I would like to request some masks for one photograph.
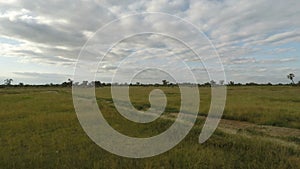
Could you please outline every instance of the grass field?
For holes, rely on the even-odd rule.
[[[226,106],[223,117],[224,119],[217,130],[209,140],[203,144],[198,144],[198,138],[205,118],[198,118],[196,124],[186,138],[174,148],[158,156],[142,159],[133,159],[116,156],[104,150],[91,141],[82,129],[79,123],[73,106],[71,88],[4,88],[0,89],[0,168],[138,168],[255,168],[260,169],[269,168],[288,169],[300,169],[300,130],[300,88],[288,86],[242,86],[240,87],[228,87],[228,92]],[[113,105],[109,87],[96,88],[97,102],[102,112],[109,123],[117,130],[126,135],[140,137],[147,137],[155,135],[167,129],[173,122],[172,118],[162,118],[147,124],[139,124],[128,121],[118,114]],[[149,108],[148,95],[155,87],[130,87],[130,93],[131,101],[136,108],[142,110]],[[178,112],[180,99],[179,89],[175,87],[159,87],[167,94],[168,102],[164,117],[170,117]],[[203,116],[207,114],[210,104],[210,87],[199,87],[201,102],[199,115]]]

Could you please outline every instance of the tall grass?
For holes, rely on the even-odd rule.
[[[232,135],[217,131],[205,144],[198,144],[198,139],[203,121],[198,120],[196,125],[185,139],[174,148],[158,156],[142,159],[132,159],[116,156],[104,150],[91,141],[81,128],[73,108],[71,90],[66,88],[29,88],[25,89],[0,89],[0,168],[118,168],[246,168],[270,168],[287,169],[299,168],[300,154],[299,149],[295,149],[257,138],[250,138],[239,135]],[[279,87],[234,87],[229,89],[226,111],[223,117],[263,124],[279,125],[299,128],[299,110],[298,98],[299,88]],[[115,111],[111,98],[109,88],[100,88],[96,90],[98,103],[105,117],[115,129],[130,136],[147,137],[157,134],[165,130],[171,125],[172,121],[160,119],[148,124],[136,124],[125,119]],[[148,94],[152,87],[133,87],[131,91],[131,99],[136,106],[148,104]],[[180,94],[177,88],[162,87],[169,99],[167,113],[178,110],[178,103]],[[201,100],[200,112],[205,114],[209,108],[210,88],[200,88]],[[290,119],[286,123],[285,119]]]

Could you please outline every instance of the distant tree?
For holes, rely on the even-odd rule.
[[[140,84],[140,82],[136,82],[136,85],[139,86]]]
[[[88,81],[82,81],[81,86],[88,86]]]
[[[211,79],[210,84],[212,86],[216,85],[216,83],[213,79],[212,81]]]
[[[293,78],[294,80],[295,75],[292,73],[291,73],[287,75],[287,78],[291,80],[293,85],[294,83],[295,85]]]
[[[207,82],[202,85],[206,86],[208,86],[212,85],[208,82]]]
[[[257,86],[258,84],[254,82],[250,82],[245,84],[248,86]]]
[[[73,81],[70,79],[69,78],[67,82],[63,82],[61,85],[61,86],[66,87],[71,87],[73,85]],[[51,85],[51,84],[50,83],[50,85]]]
[[[61,85],[61,86],[66,87],[68,86],[68,83],[67,82],[63,82]]]
[[[75,86],[79,86],[79,82],[74,82],[73,85]]]
[[[95,81],[95,87],[101,87],[101,82],[99,81]]]
[[[69,79],[68,80],[69,86],[72,86],[73,84],[73,80]]]
[[[300,85],[300,81],[298,81],[297,85]]]
[[[90,81],[92,82],[88,83],[88,86],[92,87],[95,86],[95,81]]]
[[[224,80],[220,80],[219,83],[220,85],[224,85],[225,80],[224,82]]]
[[[24,86],[24,83],[19,82],[21,83],[17,84],[20,86]]]
[[[162,80],[163,85],[166,86],[167,86],[169,82],[166,80]]]
[[[229,84],[231,86],[235,85],[234,81],[230,81]]]
[[[5,79],[4,82],[5,85],[10,86],[12,84],[13,80],[14,79]]]

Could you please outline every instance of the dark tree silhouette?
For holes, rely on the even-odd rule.
[[[166,80],[162,80],[163,85],[166,86],[167,86],[169,82]]]
[[[68,80],[69,87],[70,86],[74,85],[73,84],[73,80],[69,79]]]
[[[5,85],[10,86],[13,81],[13,79],[5,79],[4,82]]]
[[[101,87],[102,86],[100,81],[95,81],[95,87]]]
[[[287,75],[287,78],[291,80],[293,85],[294,83],[295,85],[293,78],[294,80],[295,75],[292,73],[291,73]]]

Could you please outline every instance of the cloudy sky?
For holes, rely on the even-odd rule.
[[[293,72],[296,76],[295,81],[300,81],[300,0],[259,0],[255,1],[225,0],[126,0],[122,1],[112,0],[34,0],[8,0],[0,2],[0,79],[13,78],[15,83],[23,82],[32,84],[49,83],[60,83],[72,77],[79,53],[86,42],[90,37],[96,45],[92,50],[92,55],[83,54],[81,58],[86,69],[97,64],[97,69],[90,70],[92,74],[96,72],[96,80],[109,81],[118,72],[115,81],[123,82],[132,80],[132,76],[141,81],[150,77],[166,78],[171,81],[177,78],[177,81],[189,81],[188,74],[184,74],[183,67],[188,66],[199,82],[209,81],[203,62],[212,58],[212,49],[206,46],[209,42],[204,35],[209,39],[217,51],[224,68],[227,81],[232,80],[236,82],[283,83],[289,83],[286,75]],[[173,17],[164,17],[145,15],[141,17],[127,17],[132,15],[147,12],[159,12],[169,14]],[[199,49],[201,61],[193,58],[194,53],[183,42],[195,42],[193,47]],[[177,37],[158,34],[165,31],[175,32],[185,37],[185,41],[176,40]],[[171,18],[180,18],[199,29],[199,32],[193,32],[179,19],[173,22]],[[177,75],[177,77],[165,77],[169,75],[163,71],[153,71],[153,67],[163,69]],[[217,69],[215,72],[223,73],[220,67],[208,62],[206,66]],[[116,39],[116,34],[131,34],[133,35],[125,39]],[[109,25],[105,31],[93,34],[107,24]],[[158,33],[133,34],[144,30]],[[111,48],[104,59],[105,50]],[[144,67],[150,68],[141,73]],[[112,46],[108,41],[117,43]],[[198,34],[204,37],[196,39]],[[217,82],[222,77],[216,77]]]

